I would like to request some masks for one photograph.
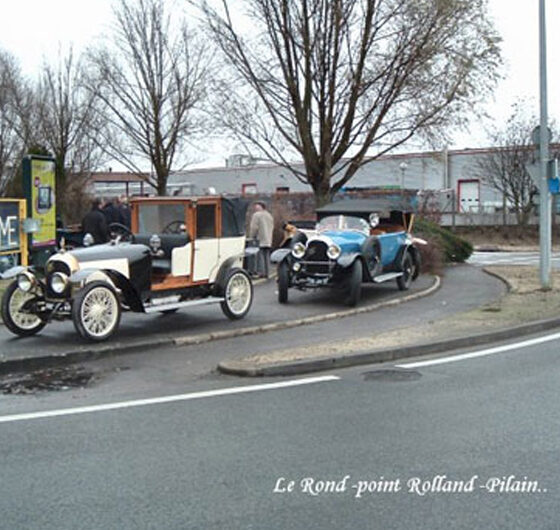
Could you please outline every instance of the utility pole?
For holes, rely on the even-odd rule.
[[[540,278],[542,290],[547,290],[551,288],[550,276],[551,262],[551,197],[548,186],[549,136],[547,102],[547,62],[545,0],[540,0],[539,9],[540,68],[540,136],[539,140],[540,148],[540,187],[539,213],[540,263]]]

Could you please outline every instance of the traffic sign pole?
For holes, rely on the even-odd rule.
[[[539,7],[540,66],[540,147],[540,184],[539,188],[540,194],[539,216],[540,260],[540,277],[542,290],[547,290],[551,288],[550,274],[551,262],[551,196],[549,192],[548,177],[549,145],[547,99],[547,64],[545,0],[540,0]]]

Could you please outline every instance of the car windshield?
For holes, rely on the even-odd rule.
[[[369,233],[369,225],[365,220],[357,217],[342,215],[337,215],[333,216],[328,216],[320,220],[317,226],[317,231],[322,232],[332,230],[352,230],[364,233]]]
[[[139,225],[139,233],[181,233],[185,231],[185,204],[141,204],[139,207],[138,221]]]

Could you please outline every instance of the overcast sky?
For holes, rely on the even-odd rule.
[[[59,47],[67,48],[72,43],[77,52],[107,29],[111,16],[111,0],[2,0],[1,10],[3,22],[0,32],[0,46],[20,59],[24,73],[33,76],[38,70],[44,57],[56,57]],[[503,38],[504,73],[506,77],[496,91],[494,101],[488,102],[488,111],[496,122],[508,117],[511,103],[519,97],[530,98],[538,117],[539,87],[538,0],[489,0],[490,9],[497,28]],[[560,2],[556,0],[546,0],[548,27],[548,100],[550,117],[560,122],[560,63],[554,55],[560,51],[560,32],[552,21],[560,21]],[[473,125],[469,134],[457,134],[453,148],[486,146],[480,127]],[[221,153],[221,159],[228,153]]]

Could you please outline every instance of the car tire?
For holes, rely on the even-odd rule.
[[[247,272],[238,268],[234,268],[228,272],[223,286],[222,293],[224,300],[221,304],[222,311],[230,320],[237,320],[243,318],[247,313],[251,306],[253,298],[253,286],[250,278]]]
[[[278,266],[277,274],[278,276],[278,303],[284,304],[288,302],[288,292],[290,280],[290,271],[288,263],[286,261],[282,261]]]
[[[413,258],[408,250],[404,257],[402,267],[402,271],[403,275],[397,278],[396,280],[399,290],[404,291],[409,289],[413,278],[415,273],[415,264]]]
[[[363,268],[362,263],[360,259],[356,259],[352,265],[347,278],[347,294],[345,300],[345,304],[350,307],[355,307],[359,302],[361,295]]]
[[[2,297],[1,307],[2,313],[2,318],[7,328],[13,333],[22,337],[34,335],[40,331],[46,326],[47,322],[37,316],[20,312],[21,307],[28,301],[38,297],[36,293],[31,292],[27,293],[20,290],[16,280],[9,284]],[[39,285],[38,289],[43,289]]]
[[[84,338],[91,341],[99,342],[108,339],[118,328],[120,322],[121,312],[121,306],[117,295],[113,287],[104,281],[94,281],[85,285],[75,296],[72,305],[72,318],[76,331]]]

